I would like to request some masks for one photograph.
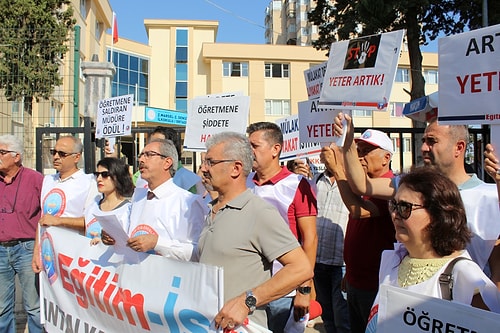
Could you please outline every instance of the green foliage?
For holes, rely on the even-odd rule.
[[[47,99],[52,93],[55,87],[61,84],[62,80],[59,73],[62,58],[68,50],[67,44],[70,30],[74,27],[75,21],[72,17],[73,13],[70,0],[0,0],[0,58],[0,88],[4,89],[5,95],[8,100],[19,100],[25,97],[29,98],[34,97]]]

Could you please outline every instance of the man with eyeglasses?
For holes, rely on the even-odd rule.
[[[307,179],[301,175],[294,174],[285,167],[280,165],[279,159],[283,145],[283,135],[279,126],[270,122],[259,122],[248,125],[247,132],[254,155],[253,168],[255,172],[250,174],[247,181],[247,186],[256,194],[277,208],[283,218],[287,222],[290,229],[297,238],[313,267],[315,262],[318,241],[316,227],[317,204],[315,195]],[[284,332],[286,326],[301,323],[305,331],[311,296],[315,297],[312,279],[300,285],[294,293],[270,303],[267,308],[269,329],[276,333]],[[273,274],[279,271],[281,265],[276,262],[273,268]]]
[[[147,188],[136,187],[132,199],[132,207],[130,221],[128,246],[135,251],[154,253],[174,259],[188,261],[197,261],[198,257],[197,245],[200,234],[204,224],[204,218],[208,209],[202,202],[201,197],[181,188],[174,183],[173,179],[178,163],[178,156],[177,151],[171,140],[154,140],[147,144],[138,157],[141,176],[148,184]]]
[[[498,194],[494,184],[487,184],[478,178],[476,174],[471,175],[466,172],[464,164],[469,139],[468,128],[464,125],[440,125],[436,118],[432,118],[426,127],[422,141],[421,149],[423,158],[424,166],[437,169],[455,183],[460,191],[467,215],[468,225],[474,235],[467,247],[470,256],[484,271],[500,289],[500,224],[497,219],[500,214],[498,202]],[[377,179],[367,178],[353,161],[352,151],[344,149],[344,154],[349,182],[356,192],[380,198],[391,199],[395,194],[398,186],[399,176],[392,179]],[[346,143],[352,140],[354,133],[354,127],[351,117],[340,113],[335,120],[336,134],[339,135],[346,131]],[[342,126],[342,119],[346,119],[346,126]]]
[[[200,262],[224,267],[224,305],[215,318],[215,327],[228,332],[242,324],[247,316],[254,323],[267,327],[265,304],[289,292],[313,276],[312,267],[306,255],[275,207],[251,192],[246,185],[246,179],[251,170],[253,162],[253,154],[248,140],[242,133],[224,132],[211,136],[207,143],[207,153],[200,170],[206,180],[207,188],[218,192],[218,198],[210,203],[211,211],[207,218],[207,223],[200,238]],[[277,260],[284,265],[281,271],[271,277],[272,260]]]
[[[342,284],[343,290],[347,292],[347,301],[352,333],[361,333],[365,332],[371,308],[377,294],[379,286],[378,276],[382,252],[393,248],[395,241],[395,230],[388,209],[387,201],[366,196],[361,196],[353,191],[348,182],[342,159],[342,151],[334,144],[330,147],[323,147],[322,152],[326,167],[333,171],[343,202],[350,212],[344,242],[344,259],[346,267],[346,273]],[[393,151],[392,141],[384,132],[368,129],[363,133],[361,137],[352,142],[349,148],[354,151],[357,157],[356,163],[370,179],[386,178],[390,179],[394,176],[390,168]]]
[[[15,332],[15,291],[16,287],[15,280],[17,274],[23,293],[23,306],[28,318],[28,326],[29,332],[41,332],[39,297],[37,290],[36,275],[31,269],[31,265],[37,225],[41,213],[40,198],[43,176],[39,173],[22,165],[23,149],[22,141],[13,135],[1,135],[0,140],[0,198],[0,254],[0,310],[0,327],[3,332]]]
[[[95,177],[91,174],[85,174],[83,170],[79,169],[78,165],[83,149],[83,144],[79,138],[72,136],[61,136],[56,142],[55,148],[49,150],[52,156],[53,167],[57,172],[54,174],[45,176],[43,182],[41,198],[42,208],[42,215],[39,222],[40,226],[56,226],[65,227],[79,232],[83,234],[85,225],[84,216],[85,208],[89,206],[99,194],[97,188]],[[39,254],[37,248],[33,258],[33,271],[40,272],[42,268]]]

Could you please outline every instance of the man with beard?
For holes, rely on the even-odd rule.
[[[500,256],[500,246],[496,245],[500,234],[500,225],[497,221],[500,213],[495,185],[483,183],[475,174],[471,175],[467,174],[464,167],[465,153],[469,139],[467,126],[463,125],[439,125],[435,118],[426,127],[422,141],[421,149],[425,166],[436,168],[454,182],[459,188],[466,211],[468,224],[473,236],[467,248],[472,258],[485,272],[500,289],[500,260],[493,259]],[[399,178],[387,179],[379,178],[375,179],[366,177],[357,160],[356,154],[348,148],[353,139],[354,130],[352,120],[349,116],[339,113],[335,120],[335,133],[340,136],[345,129],[346,135],[343,149],[347,178],[352,189],[357,193],[391,200],[397,189]],[[346,120],[347,126],[342,126],[342,119]]]

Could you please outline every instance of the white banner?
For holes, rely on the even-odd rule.
[[[408,333],[435,332],[466,332],[485,333],[498,332],[500,325],[500,315],[492,312],[482,310],[465,305],[436,298],[413,293],[403,289],[385,285],[381,285],[379,292],[379,301],[378,324],[376,330],[368,324],[367,332],[387,333],[402,332]]]
[[[363,109],[382,110],[387,108],[400,54],[404,30],[369,36],[333,43],[330,50],[328,64],[321,93],[320,106],[335,109]]]
[[[131,134],[131,127],[134,95],[130,94],[130,95],[119,96],[107,99],[101,100],[98,103],[96,125],[96,133],[95,131],[96,138],[105,138],[122,136]]]
[[[498,106],[500,99],[500,25],[496,25],[439,39],[439,98],[438,121],[443,124],[500,124],[500,110]]]
[[[322,87],[327,66],[327,60],[324,63],[314,66],[304,71],[304,74],[306,85],[308,97],[309,100],[315,99],[319,99]]]
[[[41,248],[44,271],[40,274],[42,315],[47,332],[210,332],[214,332],[213,319],[222,305],[223,276],[221,268],[195,263],[177,261],[160,256],[134,252],[128,248],[119,249],[101,244],[90,246],[90,239],[63,228],[50,227],[42,234]]]
[[[231,95],[231,96],[222,98],[204,97],[199,97],[188,101],[188,115],[184,143],[184,150],[189,151],[206,151],[205,144],[210,136],[217,133],[228,131],[238,132],[244,134],[248,123],[248,119],[250,99],[248,96]]]
[[[276,121],[276,124],[280,127],[283,134],[283,145],[280,157],[280,161],[284,161],[288,160],[312,155],[318,155],[321,151],[321,145],[317,143],[304,143],[300,141],[299,134],[300,134],[299,127],[299,115],[293,115],[288,117],[283,118]]]

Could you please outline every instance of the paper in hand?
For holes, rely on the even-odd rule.
[[[118,218],[114,215],[94,215],[95,217],[101,225],[103,229],[108,234],[115,240],[114,247],[126,247],[129,237],[123,229],[122,225]]]

